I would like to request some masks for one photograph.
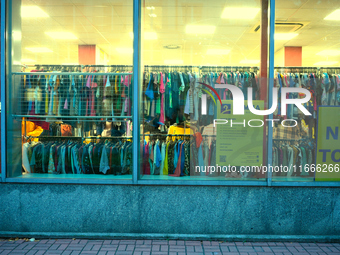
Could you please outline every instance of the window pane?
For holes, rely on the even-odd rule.
[[[84,0],[86,1],[68,0],[56,1],[50,0],[38,1],[24,0],[22,1],[13,1],[11,27],[6,28],[12,33],[12,43],[7,54],[12,57],[8,62],[7,105],[8,122],[7,126],[8,136],[7,177],[30,178],[101,178],[131,179],[132,173],[132,47],[132,1]]]
[[[338,45],[339,37],[336,28],[339,24],[340,2],[335,0],[331,1],[290,1],[276,0],[275,48],[275,77],[274,86],[279,89],[279,107],[274,114],[276,119],[285,120],[286,127],[278,122],[275,126],[273,136],[274,140],[273,147],[273,165],[278,168],[273,173],[273,180],[302,181],[333,181],[340,180],[339,167],[339,138],[337,134],[337,130],[340,124],[340,91],[339,78],[340,70],[339,66],[340,54]],[[307,95],[312,97],[306,100],[300,109],[294,104],[283,105],[281,95],[292,88],[299,91],[288,92],[282,98],[293,100],[301,100]]]
[[[141,119],[142,119],[141,139],[143,143],[141,147],[141,170],[142,179],[173,180],[265,180],[266,174],[261,171],[260,166],[266,164],[266,125],[254,128],[247,126],[250,119],[260,119],[260,124],[264,122],[263,116],[257,116],[249,112],[247,101],[243,102],[243,98],[248,99],[247,88],[252,87],[251,97],[256,108],[263,110],[266,103],[266,83],[261,80],[259,75],[261,42],[260,13],[260,1],[190,1],[186,0],[172,1],[143,1],[142,48],[144,73],[142,85]],[[239,116],[232,112],[233,98],[236,94],[222,85],[230,84],[243,94],[239,99],[241,110],[245,109],[245,115]],[[231,127],[231,119],[235,122],[246,122],[246,127],[239,123]],[[213,120],[222,119],[215,126]],[[252,125],[260,125],[254,122]]]

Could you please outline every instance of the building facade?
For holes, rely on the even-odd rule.
[[[293,240],[332,241],[340,239],[340,157],[339,138],[340,116],[340,73],[337,29],[339,22],[340,3],[336,1],[286,1],[276,0],[214,1],[210,2],[186,0],[176,1],[63,0],[59,1],[1,0],[1,129],[0,236],[135,238],[167,238],[247,240]]]

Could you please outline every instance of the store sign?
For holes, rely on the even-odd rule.
[[[322,106],[318,108],[317,139],[317,152],[316,163],[314,168],[316,181],[340,181],[340,106],[332,107]]]
[[[220,104],[218,104],[217,113],[217,118],[234,123],[236,124],[231,129],[229,125],[216,125],[216,162],[218,166],[261,166],[263,157],[263,142],[264,126],[262,125],[264,116],[255,116],[248,107],[248,102],[245,100],[243,108],[245,113],[241,116],[229,115],[225,113],[229,112],[233,112],[233,100],[222,100],[222,109]],[[260,110],[264,110],[264,102],[261,100],[254,100],[253,105]],[[250,123],[252,125],[246,125],[246,123]],[[256,128],[250,127],[252,126],[257,126]]]

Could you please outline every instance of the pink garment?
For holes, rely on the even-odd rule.
[[[220,83],[223,84],[225,84],[225,82],[223,74],[222,73]]]
[[[126,75],[125,78],[124,85],[127,86],[129,85],[129,75]]]
[[[164,124],[165,120],[164,109],[164,97],[165,89],[164,85],[163,78],[165,75],[165,74],[160,73],[161,77],[160,85],[161,101],[161,109],[159,122],[163,124]]]
[[[226,100],[226,97],[228,89],[225,89],[223,93],[223,100]]]
[[[160,93],[164,93],[165,91],[164,82],[163,81],[163,77],[166,75],[161,73],[160,72],[161,77],[160,86]]]
[[[128,112],[128,108],[129,102],[128,101],[128,97],[126,97],[124,107],[124,112]]]
[[[64,109],[68,109],[68,103],[67,99],[65,100]]]
[[[164,115],[165,117],[164,112],[164,93],[162,93],[161,96],[161,110],[159,122],[163,124],[164,124],[165,120]]]
[[[91,80],[92,76],[90,76],[92,75],[88,76],[87,83],[86,82],[86,87],[91,88]]]

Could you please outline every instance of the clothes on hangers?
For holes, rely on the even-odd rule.
[[[23,75],[21,79],[21,84],[20,97],[22,101],[22,114],[33,115],[79,116],[130,116],[131,112],[132,92],[131,88],[132,80],[132,75],[94,75],[83,75],[80,73],[70,73],[70,75],[60,75],[56,72],[46,72],[46,75]]]
[[[275,140],[274,145],[272,149],[273,156],[273,160],[272,164],[274,169],[280,169],[281,166],[286,167],[284,171],[273,171],[273,176],[283,176],[287,177],[298,176],[303,176],[307,177],[310,176],[314,176],[314,173],[306,170],[315,162],[315,147],[313,142],[308,142],[303,140],[293,141],[294,145],[290,144],[290,140]]]
[[[150,140],[149,142],[145,141],[144,142],[142,150],[143,152],[143,162],[142,166],[143,170],[143,174],[148,175],[167,175],[177,177],[190,175],[190,154],[189,150],[190,142],[185,140],[167,141],[161,141],[157,139],[156,141]]]
[[[23,167],[25,171],[30,173],[69,174],[110,174],[117,175],[132,174],[132,143],[129,141],[118,140],[118,142],[112,142],[107,140],[106,142],[92,143],[87,144],[71,141],[57,142],[59,141],[41,142],[29,142],[23,144]]]

